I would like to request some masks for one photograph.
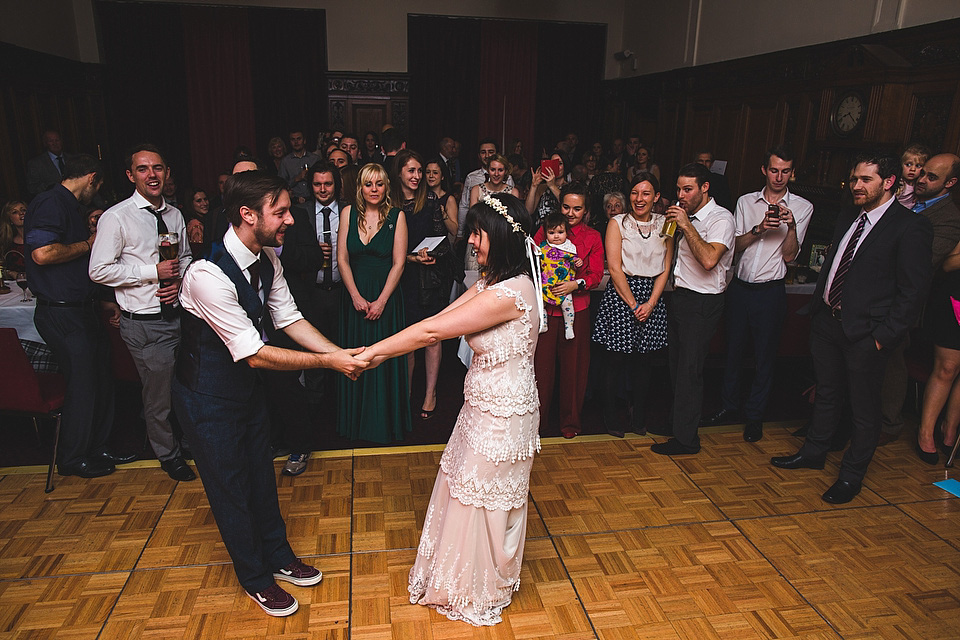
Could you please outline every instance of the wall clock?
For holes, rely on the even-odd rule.
[[[850,92],[842,93],[836,102],[831,115],[831,123],[836,133],[842,136],[848,136],[860,127],[864,120],[865,108],[863,99],[858,92]]]

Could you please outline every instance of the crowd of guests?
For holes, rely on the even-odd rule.
[[[607,432],[666,435],[649,450],[665,457],[700,453],[700,424],[744,419],[744,441],[760,441],[786,307],[786,270],[799,257],[815,207],[790,189],[795,167],[791,149],[777,145],[757,160],[764,187],[733,202],[708,150],[680,168],[671,186],[637,135],[583,148],[573,133],[529,164],[518,140],[504,156],[493,139],[480,140],[475,170],[468,172],[457,141],[444,137],[429,155],[409,149],[401,133],[390,127],[380,133],[323,132],[310,152],[302,130],[269,141],[265,162],[239,147],[212,195],[202,188],[179,189],[159,147],[137,144],[122,160],[134,193],[109,207],[102,199],[103,169],[90,154],[66,155],[55,131],[44,134],[46,152],[29,164],[32,200],[3,205],[0,244],[6,272],[25,274],[38,301],[33,322],[67,380],[57,467],[61,476],[102,477],[133,458],[109,450],[115,396],[105,324],[117,328],[140,373],[147,437],[163,469],[178,482],[197,478],[185,460],[192,456],[242,588],[269,616],[291,615],[299,603],[276,582],[316,586],[323,574],[297,558],[286,537],[271,459],[280,440],[291,448],[282,473],[297,476],[305,471],[311,448],[311,405],[336,414],[336,432],[347,438],[392,444],[435,414],[443,340],[465,335],[459,355],[471,354],[461,410],[443,456],[408,587],[412,601],[476,625],[495,625],[519,584],[532,460],[555,403],[563,437],[578,436],[593,343],[602,354],[601,407]],[[925,464],[939,463],[938,449],[955,446],[960,413],[960,214],[950,191],[960,178],[960,157],[910,145],[899,159],[880,152],[857,155],[848,174],[851,205],[841,211],[810,302],[810,351],[818,388],[802,448],[769,461],[780,469],[822,468],[845,423],[851,426],[837,481],[821,496],[827,503],[844,504],[857,496],[876,447],[898,436],[905,390],[904,355],[911,333],[923,332],[935,345],[934,368],[925,393],[915,453]],[[702,421],[703,370],[712,337],[725,316],[727,343],[721,411]],[[647,421],[653,357],[666,352],[674,398],[667,424]],[[757,368],[748,393],[741,393],[743,354],[752,348]],[[419,349],[424,352],[424,398],[410,398]]]
[[[503,153],[494,139],[481,139],[472,172],[458,142],[446,136],[426,155],[407,148],[405,137],[390,127],[381,132],[321,131],[311,152],[302,130],[269,140],[262,162],[245,146],[234,150],[234,166],[217,177],[215,189],[178,186],[158,147],[143,144],[126,158],[127,175],[136,190],[129,199],[108,208],[89,184],[88,227],[72,231],[89,249],[86,279],[129,347],[141,377],[148,434],[155,453],[172,477],[190,479],[182,442],[170,416],[169,389],[179,339],[177,284],[191,261],[210,255],[230,225],[222,197],[230,174],[254,169],[283,179],[290,192],[292,221],[278,254],[291,294],[306,319],[342,348],[370,345],[438,312],[476,279],[477,257],[466,241],[465,216],[472,205],[494,194],[511,194],[526,205],[542,255],[542,289],[546,310],[536,356],[537,385],[546,423],[556,395],[560,432],[569,439],[579,434],[592,342],[602,347],[600,397],[605,427],[610,434],[658,432],[672,437],[652,450],[669,456],[699,452],[698,426],[743,419],[745,440],[758,441],[773,382],[773,367],[786,305],[786,266],[797,259],[813,214],[812,204],[789,190],[795,166],[789,148],[772,148],[758,162],[765,186],[732,202],[725,177],[711,171],[713,154],[703,150],[678,171],[675,185],[661,184],[662,171],[637,135],[584,145],[572,132],[531,162],[518,139]],[[336,409],[339,435],[386,444],[402,440],[417,420],[430,420],[436,411],[441,344],[424,348],[424,373],[417,372],[415,355],[388,363],[355,381],[317,371],[267,373],[276,449],[289,449],[285,473],[301,474],[310,455],[310,403]],[[901,272],[891,274],[898,329],[887,337],[882,370],[890,370],[879,445],[896,436],[904,391],[900,376],[906,333],[916,324],[931,280],[938,302],[952,291],[960,223],[949,192],[959,173],[956,158],[911,145],[898,163],[874,155],[857,164],[878,169],[868,203],[895,201],[933,221],[932,273],[917,280],[909,311],[900,300]],[[927,313],[940,337],[917,449],[922,460],[935,461],[936,447],[953,445],[960,416],[960,392],[952,393],[960,368],[960,343],[948,340],[950,315]],[[43,201],[91,166],[89,157],[64,155],[58,133],[44,133],[45,154],[31,162],[31,187]],[[33,243],[24,234],[27,202],[11,201],[2,206],[0,245],[8,274],[28,270]],[[709,342],[722,317],[726,317],[727,354],[720,412],[701,419],[702,373]],[[668,425],[649,425],[646,420],[652,358],[666,350],[675,397]],[[112,468],[102,443],[72,448],[68,437],[61,468],[86,475]],[[41,303],[74,300],[57,280],[45,293],[43,277],[30,279]],[[753,349],[757,370],[747,394],[741,393],[743,354]],[[157,235],[177,233],[175,256],[160,261]],[[424,375],[424,398],[411,398],[411,378]],[[278,345],[293,346],[266,322],[262,333]],[[841,255],[822,276],[819,286],[835,281]],[[83,468],[90,455],[106,455],[108,464]],[[944,406],[948,416],[935,444],[934,431]],[[867,329],[886,325],[875,309]],[[824,297],[830,317],[840,318],[840,311]],[[37,220],[25,226],[42,238]],[[865,416],[854,407],[854,425]],[[850,181],[855,203],[861,195]],[[45,342],[56,353],[56,339]]]

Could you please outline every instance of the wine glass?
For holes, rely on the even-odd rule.
[[[23,293],[23,295],[20,301],[23,302],[28,302],[33,299],[27,292],[28,283],[27,278],[25,273],[22,273],[17,276],[16,283]]]

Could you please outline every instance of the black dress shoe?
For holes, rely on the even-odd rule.
[[[939,452],[926,452],[920,447],[919,443],[915,443],[915,451],[920,460],[925,463],[932,466],[939,464]]]
[[[821,496],[825,502],[833,504],[844,504],[853,500],[861,492],[861,483],[842,480],[838,480]]]
[[[700,447],[692,447],[684,445],[674,438],[670,438],[669,440],[663,443],[656,443],[651,446],[651,451],[661,455],[690,455],[699,453]]]
[[[727,409],[725,408],[720,410],[702,422],[703,426],[713,426],[729,424],[738,422],[740,417],[740,412],[735,409]]]
[[[784,469],[799,469],[803,468],[816,469],[823,469],[825,465],[825,457],[816,458],[810,457],[798,453],[791,456],[772,457],[770,461],[773,466]]]
[[[57,471],[60,476],[78,476],[84,478],[94,478],[109,475],[115,471],[114,465],[101,461],[99,456],[90,460],[86,460],[74,465],[57,465]]]
[[[743,436],[744,441],[749,442],[755,442],[761,440],[763,435],[762,428],[762,421],[748,421],[745,426]]]
[[[160,462],[161,468],[168,474],[170,478],[179,481],[191,481],[196,479],[196,475],[186,463],[182,456],[178,456],[169,460]]]
[[[99,457],[104,463],[112,465],[125,464],[135,461],[137,458],[137,454],[121,455],[107,451],[103,451]]]

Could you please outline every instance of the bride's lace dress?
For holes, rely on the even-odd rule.
[[[451,619],[466,621],[475,625],[492,625],[501,621],[500,614],[518,587],[525,539],[530,471],[535,451],[539,451],[539,404],[534,375],[534,356],[539,326],[533,295],[540,295],[529,277],[516,277],[489,287],[499,297],[510,297],[523,313],[519,318],[466,337],[474,355],[464,383],[465,401],[441,459],[440,468],[425,519],[416,561],[409,575],[410,602],[432,606]]]

